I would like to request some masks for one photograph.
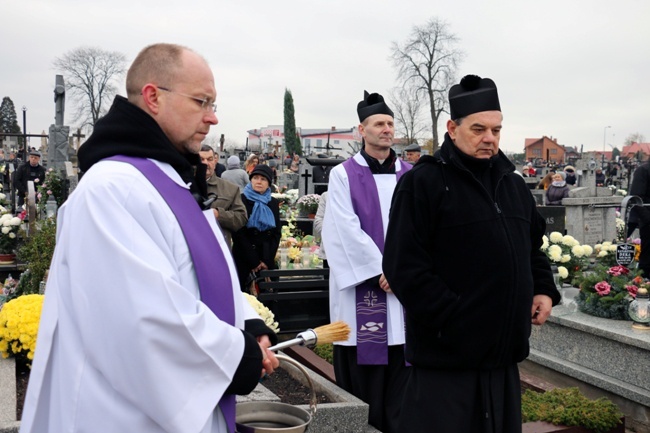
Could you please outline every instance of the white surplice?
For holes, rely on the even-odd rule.
[[[328,188],[328,197],[322,231],[322,241],[327,252],[327,258],[330,269],[330,321],[342,320],[350,325],[351,330],[348,340],[336,344],[356,346],[356,310],[355,287],[366,280],[382,273],[382,254],[372,238],[361,229],[360,221],[353,209],[349,184],[356,179],[349,179],[344,166],[340,164],[331,170]],[[405,344],[403,309],[394,294],[387,294],[388,345]],[[387,227],[392,195],[396,185],[396,174],[379,174],[373,176],[377,187],[381,209],[377,211],[377,217],[382,218],[385,237]],[[368,167],[367,163],[361,154],[357,153],[353,158],[358,164]],[[402,170],[401,161],[397,158],[396,171]]]
[[[244,338],[239,328],[243,328],[245,319],[257,317],[240,292],[234,263],[211,210],[204,213],[227,259],[235,302],[236,328],[221,321],[201,302],[197,280],[187,244],[176,218],[157,191],[137,169],[129,164],[102,160],[86,173],[76,189],[59,211],[57,244],[48,279],[37,344],[21,426],[22,433],[69,432],[118,433],[132,432],[223,433],[227,431],[223,415],[216,405],[230,383],[243,354]],[[186,187],[178,174],[168,165],[154,161],[174,182]]]

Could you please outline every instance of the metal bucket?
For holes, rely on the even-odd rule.
[[[306,431],[308,426],[316,412],[317,399],[313,384],[309,375],[303,366],[293,359],[283,355],[275,355],[280,361],[290,363],[297,367],[305,376],[311,390],[310,407],[310,412],[289,404],[276,402],[252,402],[238,403],[236,410],[236,425],[238,433],[302,433]]]

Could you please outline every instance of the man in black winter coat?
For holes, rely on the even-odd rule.
[[[40,152],[34,150],[29,152],[29,161],[18,167],[14,175],[14,182],[17,192],[17,202],[18,206],[22,206],[25,198],[28,192],[28,181],[33,181],[35,190],[43,181],[46,173],[45,168],[40,163],[41,156]]]
[[[536,209],[535,201],[521,176],[514,172],[514,166],[499,149],[502,116],[496,86],[492,80],[470,75],[451,88],[449,94],[451,114],[444,143],[434,156],[422,156],[415,167],[400,179],[393,196],[382,266],[391,288],[404,307],[406,319],[406,358],[412,366],[400,415],[399,431],[410,432],[431,431],[451,433],[504,433],[521,432],[520,385],[517,364],[528,356],[531,324],[542,325],[560,299],[546,255],[540,251],[546,223]]]
[[[628,230],[627,237],[631,236],[634,228],[638,227],[641,241],[641,245],[650,245],[650,207],[641,207],[639,206],[632,209],[628,223]],[[629,194],[640,197],[645,205],[650,203],[650,160],[636,169],[633,175],[633,179]],[[639,259],[639,266],[643,271],[645,278],[650,277],[650,248],[642,248]]]

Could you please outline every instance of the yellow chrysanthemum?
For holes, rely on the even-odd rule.
[[[17,354],[25,352],[28,359],[33,359],[43,300],[43,295],[33,294],[18,297],[6,303],[0,311],[0,353],[4,359],[13,354]]]
[[[569,274],[567,268],[563,266],[558,266],[558,271],[559,275],[562,279],[566,279],[567,278]]]
[[[552,243],[558,243],[562,242],[563,236],[560,232],[552,232],[551,234],[550,232],[549,238]]]

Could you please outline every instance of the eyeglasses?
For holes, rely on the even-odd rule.
[[[212,110],[215,114],[217,110],[217,103],[212,103],[210,99],[206,97],[207,98],[198,98],[193,96],[178,92],[172,90],[158,85],[158,89],[171,93],[175,93],[182,96],[189,98],[195,101],[200,104],[202,109],[206,111]]]

